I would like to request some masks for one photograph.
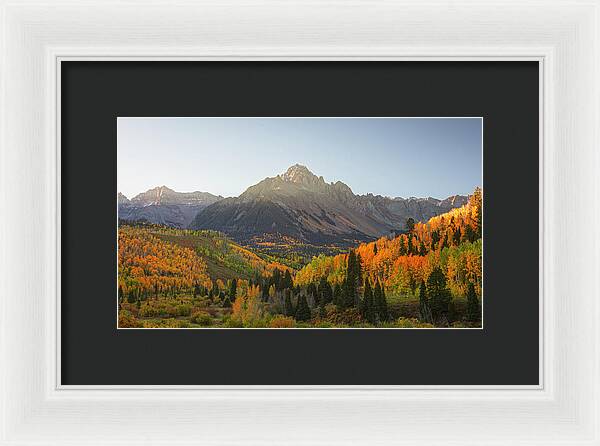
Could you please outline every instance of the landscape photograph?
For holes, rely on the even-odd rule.
[[[118,329],[481,329],[483,325],[483,235],[482,118],[289,118],[121,117],[117,118],[117,277],[115,296]]]

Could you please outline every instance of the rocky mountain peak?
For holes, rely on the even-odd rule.
[[[120,192],[118,192],[117,199],[118,204],[120,205],[129,204],[130,202],[130,201],[125,195]]]
[[[307,167],[299,164],[295,164],[287,169],[285,173],[281,175],[282,181],[300,184],[314,184],[319,182],[324,183],[323,177],[318,177],[311,172]]]

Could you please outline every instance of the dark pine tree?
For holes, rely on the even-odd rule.
[[[344,305],[344,301],[342,288],[339,284],[335,284],[333,291],[333,302],[338,308],[342,308]]]
[[[413,253],[413,249],[412,236],[413,235],[409,234],[407,240],[407,255],[412,255]]]
[[[410,234],[413,230],[415,225],[415,220],[411,217],[406,220],[406,228]]]
[[[404,238],[402,238],[400,239],[399,250],[399,254],[400,256],[404,256],[407,255],[407,250],[406,245],[404,242]]]
[[[231,279],[230,284],[229,296],[231,302],[234,302],[236,298],[237,288],[237,279]]]
[[[311,314],[310,309],[307,302],[305,294],[301,294],[298,299],[298,302],[295,314],[295,319],[299,321],[306,321],[311,318]]]
[[[262,301],[267,302],[269,299],[269,281],[265,279],[265,280],[262,281],[261,286],[261,295]]]
[[[324,306],[332,302],[333,298],[333,292],[331,286],[324,275],[320,280],[318,287],[319,305]]]
[[[281,272],[279,269],[275,268],[272,275],[271,281],[272,283],[275,287],[276,291],[278,291],[282,290],[282,279]]]
[[[135,303],[136,299],[136,294],[133,289],[131,289],[128,294],[128,295],[127,299],[129,303]]]
[[[362,259],[360,255],[361,254],[356,254],[356,269],[355,273],[357,282],[357,287],[361,287],[363,285],[362,274]],[[357,298],[355,303],[358,305],[359,299]]]
[[[378,244],[374,243],[373,248],[373,252],[374,256],[377,255],[378,249],[377,250],[377,245]]]
[[[216,281],[214,283],[213,281],[213,286],[210,295],[211,299],[212,297],[216,297],[219,295],[220,291]]]
[[[307,295],[312,297],[312,298],[316,307],[319,305],[318,298],[317,286],[313,283],[311,282],[307,287]]]
[[[344,293],[343,291],[344,298],[343,307],[348,308],[355,307],[358,299],[358,283],[357,270],[358,272],[357,259],[354,250],[350,250],[347,260],[347,267],[346,276],[344,284]]]
[[[290,271],[288,270],[286,270],[282,282],[282,288],[285,289],[290,289],[290,291],[293,287],[293,282]]]
[[[292,304],[291,295],[291,290],[287,288],[284,292],[284,314],[287,316],[294,316],[294,309]]]
[[[386,322],[389,316],[388,313],[388,309],[387,302],[384,289],[379,280],[378,280],[375,286],[373,294],[373,301],[375,313],[377,317],[381,322]]]
[[[365,281],[364,292],[363,298],[360,305],[360,309],[362,317],[367,321],[373,324],[375,323],[375,313],[373,301],[373,295],[370,284],[370,280],[367,278]]]
[[[222,302],[222,306],[225,308],[228,308],[232,306],[231,300],[230,300],[228,296],[225,296],[225,297]]]
[[[430,248],[432,251],[436,249],[437,246],[440,239],[439,231],[437,230],[433,230],[431,234],[431,243]]]
[[[476,293],[474,284],[472,282],[468,284],[467,297],[467,320],[471,322],[477,322],[481,320],[481,313],[480,304]]]
[[[461,236],[462,236],[460,227],[457,227],[454,233],[453,239],[454,243],[454,245],[458,246],[459,245],[461,240]]]
[[[446,278],[440,267],[435,267],[428,278],[427,285],[427,291],[429,298],[429,304],[432,312],[433,318],[435,322],[443,322],[444,319],[447,319],[448,307],[451,297],[450,293],[446,286]]]
[[[428,323],[432,323],[432,316],[431,309],[427,297],[427,293],[425,283],[422,279],[421,281],[419,295],[419,312],[421,321]]]

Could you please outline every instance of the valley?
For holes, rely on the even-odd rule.
[[[454,196],[445,200],[427,199],[392,199],[373,195],[355,196],[347,186],[336,183],[328,184],[302,166],[293,166],[284,174],[258,183],[236,198],[207,198],[212,204],[188,201],[175,203],[173,196],[164,198],[160,190],[152,192],[148,200],[139,209],[160,206],[204,206],[186,227],[147,219],[152,213],[121,214],[122,206],[132,206],[119,196],[119,259],[118,298],[120,328],[217,328],[431,328],[436,327],[481,328],[482,264],[482,190],[476,189],[471,196]],[[146,215],[140,219],[127,219],[131,215]]]

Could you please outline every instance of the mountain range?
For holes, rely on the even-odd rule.
[[[240,241],[246,241],[262,234],[278,234],[313,244],[345,241],[368,240],[405,229],[407,218],[411,217],[416,221],[423,221],[466,203],[467,196],[451,196],[444,200],[432,198],[391,198],[373,194],[357,195],[343,182],[327,183],[322,176],[317,176],[304,166],[296,164],[283,174],[268,178],[250,187],[238,197],[223,199],[207,207],[194,218],[190,228],[219,230]]]
[[[315,244],[330,243],[340,245],[349,245],[359,241],[365,241],[405,229],[407,219],[412,218],[416,221],[426,221],[430,218],[461,206],[467,202],[468,196],[454,195],[442,200],[431,198],[393,198],[370,194],[356,195],[344,182],[326,183],[322,176],[317,176],[304,166],[296,164],[280,175],[267,178],[250,187],[238,197],[227,198],[203,192],[178,193],[164,186],[152,189],[129,200],[122,194],[118,195],[119,218],[126,220],[141,220],[183,228],[219,230],[239,242],[246,242],[265,235],[290,238],[305,243]]]
[[[205,192],[189,192],[183,193],[174,191],[165,186],[160,186],[139,194],[130,200],[126,196],[119,192],[117,198],[119,219],[134,221],[145,221],[153,223],[182,228],[188,227],[200,210],[224,198]]]

